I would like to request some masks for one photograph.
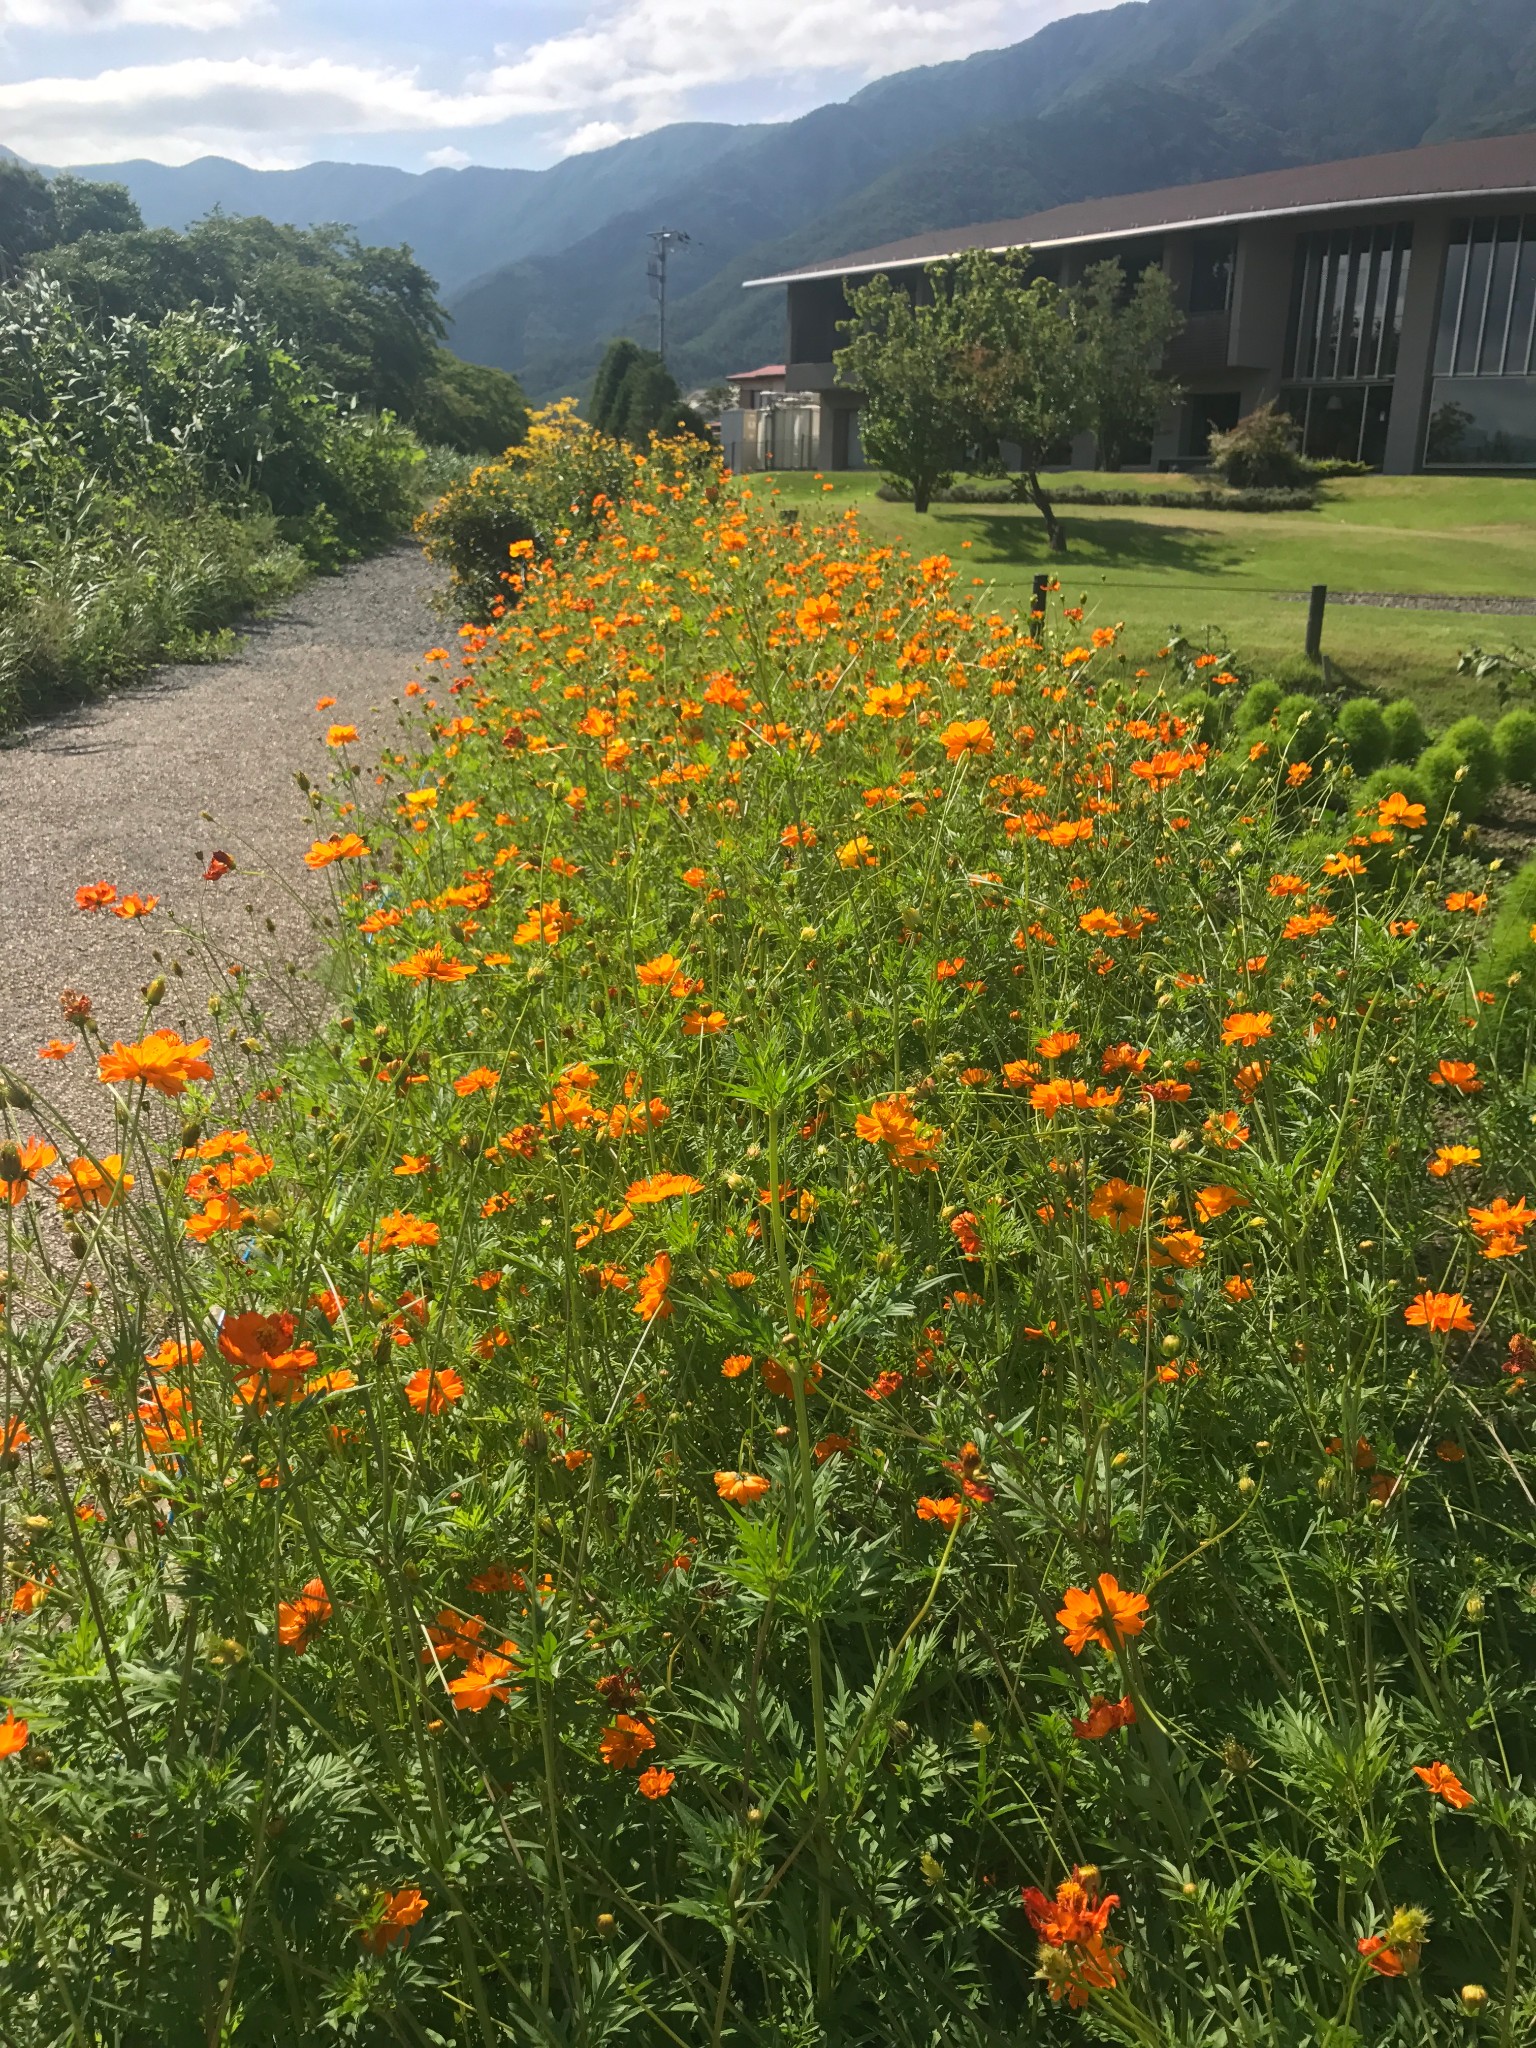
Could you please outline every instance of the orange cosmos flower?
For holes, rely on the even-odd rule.
[[[602,1735],[598,1745],[599,1755],[606,1764],[615,1769],[632,1769],[644,1754],[656,1747],[654,1733],[647,1723],[627,1713],[619,1713]]]
[[[78,1041],[67,1041],[54,1037],[37,1049],[37,1058],[49,1061],[63,1061],[78,1047]]]
[[[11,1612],[25,1617],[35,1612],[46,1601],[48,1589],[44,1583],[31,1579],[26,1579],[19,1584],[12,1595]]]
[[[1489,899],[1487,893],[1462,890],[1450,892],[1445,899],[1445,908],[1451,912],[1480,916],[1487,907]]]
[[[1151,1262],[1154,1267],[1174,1266],[1185,1270],[1202,1264],[1205,1256],[1204,1242],[1196,1231],[1186,1229],[1167,1233],[1158,1238],[1152,1249]]]
[[[1074,1735],[1083,1740],[1099,1740],[1118,1730],[1135,1724],[1137,1718],[1134,1703],[1130,1696],[1125,1696],[1117,1703],[1110,1702],[1103,1695],[1095,1694],[1091,1699],[1087,1716],[1082,1721],[1072,1716],[1071,1724]]]
[[[1435,1157],[1426,1168],[1429,1175],[1439,1178],[1445,1178],[1458,1168],[1469,1167],[1480,1163],[1482,1156],[1479,1148],[1456,1144],[1438,1147]]]
[[[437,1414],[464,1398],[464,1383],[460,1374],[451,1367],[436,1371],[422,1368],[411,1376],[404,1389],[407,1400],[418,1413]]]
[[[8,1710],[4,1721],[0,1723],[0,1760],[20,1753],[27,1745],[29,1737],[29,1725],[26,1720],[17,1718],[13,1710]]]
[[[294,1601],[279,1602],[278,1611],[278,1635],[281,1645],[292,1649],[295,1655],[304,1655],[316,1633],[332,1617],[333,1609],[322,1579],[317,1576],[309,1581]]]
[[[936,1522],[950,1535],[971,1512],[969,1502],[954,1496],[933,1497],[922,1496],[917,1500],[916,1513],[920,1520]]]
[[[1409,1325],[1426,1329],[1435,1334],[1447,1334],[1454,1332],[1471,1333],[1475,1327],[1470,1303],[1459,1293],[1426,1291],[1418,1293],[1405,1311],[1405,1320]]]
[[[686,1013],[681,1020],[681,1028],[684,1035],[692,1037],[715,1035],[727,1029],[728,1020],[724,1012],[716,1009]]]
[[[406,1212],[396,1211],[383,1218],[376,1231],[360,1242],[358,1249],[365,1253],[380,1251],[384,1252],[435,1247],[439,1241],[440,1233],[438,1224]]]
[[[1045,1060],[1054,1060],[1075,1049],[1080,1043],[1080,1034],[1074,1031],[1058,1031],[1046,1035],[1037,1041],[1036,1051]]]
[[[914,1174],[936,1170],[936,1156],[943,1137],[942,1131],[918,1122],[905,1093],[873,1101],[869,1110],[855,1118],[855,1132],[862,1140],[881,1146],[891,1164]]]
[[[57,1150],[40,1137],[34,1137],[21,1143],[0,1146],[0,1176],[10,1175],[15,1177],[0,1178],[0,1201],[11,1207],[17,1206],[25,1197],[38,1173],[58,1162]]]
[[[1121,1589],[1113,1575],[1100,1574],[1094,1589],[1069,1588],[1056,1618],[1065,1631],[1065,1646],[1076,1656],[1092,1641],[1111,1654],[1123,1640],[1143,1632],[1150,1603],[1146,1595]]]
[[[1442,1762],[1437,1761],[1428,1767],[1414,1766],[1414,1773],[1432,1793],[1442,1798],[1455,1810],[1462,1810],[1475,1803],[1474,1798],[1465,1788],[1455,1773]]]
[[[1119,1902],[1118,1895],[1098,1896],[1098,1871],[1075,1866],[1070,1878],[1059,1884],[1053,1901],[1035,1887],[1025,1888],[1021,1898],[1030,1922],[1041,1942],[1038,1977],[1044,1981],[1055,2003],[1065,1997],[1074,2011],[1088,2005],[1094,1990],[1113,1989],[1120,1981],[1118,1962],[1120,1948],[1105,1941],[1109,1913]]]
[[[626,1189],[625,1204],[635,1206],[654,1204],[676,1197],[695,1194],[703,1191],[704,1184],[690,1175],[673,1172],[661,1172],[644,1179],[635,1181]]]
[[[359,1930],[359,1940],[370,1953],[381,1954],[394,1945],[408,1943],[411,1927],[421,1920],[427,1909],[427,1900],[417,1888],[411,1887],[383,1894],[377,1905],[377,1918],[367,1927]]]
[[[1468,1219],[1474,1233],[1482,1237],[1512,1235],[1527,1231],[1536,1221],[1536,1213],[1531,1210],[1522,1196],[1513,1205],[1501,1195],[1486,1207],[1468,1207]]]
[[[950,1228],[963,1256],[969,1260],[977,1259],[982,1255],[983,1247],[978,1227],[978,1220],[974,1212],[964,1211],[952,1218]]]
[[[840,866],[847,871],[861,867],[878,868],[879,859],[871,841],[864,835],[857,835],[838,848],[836,857]]]
[[[442,945],[435,945],[417,951],[403,961],[391,964],[388,971],[418,984],[429,982],[448,984],[461,983],[478,970],[476,964],[445,956]]]
[[[1478,1076],[1476,1062],[1442,1059],[1429,1076],[1430,1085],[1465,1094],[1481,1092],[1484,1084]]]
[[[1422,829],[1426,822],[1426,807],[1422,804],[1412,803],[1400,792],[1393,792],[1379,802],[1378,809],[1378,823],[1385,828],[1400,828],[1411,831]]]
[[[652,1320],[670,1318],[674,1312],[668,1293],[672,1270],[672,1262],[669,1254],[664,1251],[657,1254],[648,1264],[641,1277],[633,1311],[648,1322]]]
[[[1243,1123],[1238,1112],[1229,1110],[1207,1117],[1202,1128],[1205,1141],[1215,1149],[1237,1150],[1251,1138],[1251,1129]]]
[[[212,1080],[214,1071],[204,1057],[211,1043],[207,1037],[185,1044],[174,1030],[163,1029],[152,1032],[133,1046],[116,1041],[111,1051],[99,1057],[97,1074],[105,1084],[116,1081],[137,1082],[168,1097],[179,1097],[190,1080]]]
[[[1357,1939],[1357,1950],[1375,1974],[1388,1977],[1400,1977],[1412,1972],[1417,1966],[1427,1930],[1427,1916],[1417,1908],[1398,1908],[1383,1933]]]
[[[1228,1184],[1214,1184],[1198,1191],[1195,1200],[1196,1217],[1200,1223],[1210,1223],[1233,1209],[1249,1206],[1249,1199]]]
[[[793,823],[783,828],[779,835],[779,846],[786,850],[793,850],[799,847],[814,848],[818,842],[818,836],[813,826],[803,823]]]
[[[354,724],[333,724],[328,728],[325,738],[326,744],[332,747],[341,747],[358,741],[359,733]]]
[[[512,1688],[504,1682],[515,1669],[513,1659],[517,1651],[517,1644],[504,1640],[496,1651],[478,1647],[468,1658],[464,1671],[448,1682],[448,1690],[457,1711],[479,1713],[495,1701],[506,1701]]]
[[[1266,1012],[1237,1012],[1228,1016],[1223,1026],[1222,1043],[1227,1046],[1238,1045],[1249,1048],[1272,1035],[1273,1015]]]
[[[149,916],[158,907],[158,896],[142,896],[130,893],[119,902],[108,906],[111,915],[127,921]]]
[[[482,1066],[456,1079],[453,1084],[455,1093],[462,1097],[467,1097],[476,1092],[494,1088],[499,1084],[500,1072]]]
[[[982,719],[952,722],[940,736],[948,761],[955,762],[972,756],[985,757],[994,751],[994,736],[990,724]]]
[[[124,1172],[121,1155],[111,1154],[99,1160],[78,1158],[68,1164],[64,1174],[52,1177],[51,1185],[62,1211],[81,1212],[88,1208],[108,1208],[135,1185],[134,1175]]]
[[[367,857],[370,850],[360,835],[355,832],[333,834],[329,839],[315,841],[304,857],[304,865],[313,870],[320,870],[339,860]]]
[[[646,1769],[637,1780],[638,1789],[644,1797],[653,1801],[666,1797],[670,1792],[675,1782],[675,1773],[668,1769],[653,1766]]]
[[[1146,1194],[1144,1189],[1116,1177],[1106,1182],[1096,1189],[1090,1198],[1088,1212],[1092,1219],[1106,1221],[1120,1234],[1127,1234],[1140,1226],[1146,1210]]]
[[[83,885],[76,890],[74,899],[77,909],[93,914],[117,901],[117,888],[104,880],[95,884]]]
[[[750,1506],[763,1497],[770,1489],[771,1481],[760,1475],[727,1470],[715,1472],[714,1477],[718,1497],[729,1504],[743,1507]]]
[[[732,1379],[740,1377],[750,1371],[753,1362],[751,1354],[739,1353],[726,1356],[722,1364],[722,1375]]]

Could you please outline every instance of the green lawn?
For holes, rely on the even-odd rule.
[[[751,488],[824,509],[855,499],[872,538],[968,560],[1004,602],[1021,602],[1037,570],[1056,568],[1072,598],[1085,597],[1092,623],[1125,621],[1128,653],[1137,660],[1177,629],[1263,665],[1303,651],[1307,608],[1278,599],[1322,581],[1337,591],[1530,596],[1536,593],[1536,480],[1420,477],[1357,479],[1327,485],[1319,509],[1309,513],[1242,514],[1149,507],[1064,507],[1072,551],[1062,564],[1048,560],[1039,518],[1030,507],[939,505],[923,516],[876,498],[877,475],[782,473],[748,480]],[[1494,691],[1455,675],[1456,656],[1464,646],[1536,645],[1536,619],[1333,605],[1328,612],[1324,644],[1331,661],[1353,682],[1389,695],[1413,694],[1432,718],[1495,709]],[[1180,479],[1073,475],[1061,483],[1152,489],[1181,488]]]

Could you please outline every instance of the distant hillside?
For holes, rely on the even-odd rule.
[[[694,242],[677,260],[668,336],[683,382],[703,382],[779,352],[784,334],[781,294],[740,291],[742,279],[937,227],[1004,218],[1070,200],[1536,126],[1536,11],[1529,0],[1128,0],[1126,4],[1056,22],[1018,46],[899,73],[791,122],[744,127],[687,122],[537,171],[480,169],[412,174],[376,165],[318,164],[293,172],[256,172],[215,157],[177,168],[141,163],[89,168],[128,185],[151,224],[182,226],[215,205],[303,225],[340,219],[374,242],[409,244],[442,285],[454,320],[452,345],[469,359],[515,370],[535,398],[583,386],[612,333],[651,334],[654,315],[645,276],[648,231],[663,225],[687,230]]]

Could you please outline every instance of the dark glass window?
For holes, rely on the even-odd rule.
[[[1197,235],[1192,242],[1192,270],[1188,308],[1192,315],[1227,312],[1230,308],[1236,259],[1236,237],[1229,234],[1219,235]]]
[[[1384,462],[1393,391],[1391,383],[1346,382],[1342,383],[1288,386],[1280,392],[1279,409],[1290,417],[1301,431],[1303,453],[1315,460],[1361,461],[1378,467]]]
[[[1389,226],[1320,232],[1301,236],[1297,249],[1286,357],[1286,376],[1301,382],[1370,381],[1395,374],[1411,254],[1411,226]]]
[[[1442,293],[1440,325],[1435,364],[1438,377],[1472,378],[1525,377],[1536,371],[1533,343],[1536,327],[1536,216],[1509,215],[1453,222]]]
[[[1425,456],[1426,468],[1536,468],[1536,377],[1435,378]]]

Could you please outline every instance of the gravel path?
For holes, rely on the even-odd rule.
[[[7,826],[0,848],[0,1062],[47,1095],[94,1145],[108,1137],[105,1100],[83,1047],[64,1063],[38,1061],[37,1048],[52,1037],[79,1038],[60,1015],[60,991],[68,987],[86,992],[106,1038],[139,1036],[145,1015],[142,988],[164,968],[172,991],[154,1018],[194,1036],[211,1030],[207,994],[239,962],[273,1032],[292,1031],[323,999],[302,970],[315,951],[315,920],[327,907],[327,876],[309,874],[299,858],[317,833],[294,772],[322,779],[334,761],[323,739],[331,720],[356,723],[362,737],[356,758],[370,762],[396,734],[398,700],[425,650],[444,637],[444,620],[429,607],[435,576],[415,548],[405,546],[334,578],[318,579],[296,594],[282,614],[254,625],[242,654],[218,665],[170,667],[145,684],[32,729],[0,752],[0,814]],[[152,916],[130,921],[74,908],[76,886],[101,880],[161,900]],[[231,855],[237,870],[214,884],[201,879],[215,849]],[[335,697],[335,709],[316,713],[320,696]]]
[[[1389,609],[1416,610],[1495,616],[1536,616],[1536,597],[1486,595],[1482,596],[1329,591],[1328,604]],[[1310,592],[1277,592],[1278,601],[1297,604],[1310,602]]]

